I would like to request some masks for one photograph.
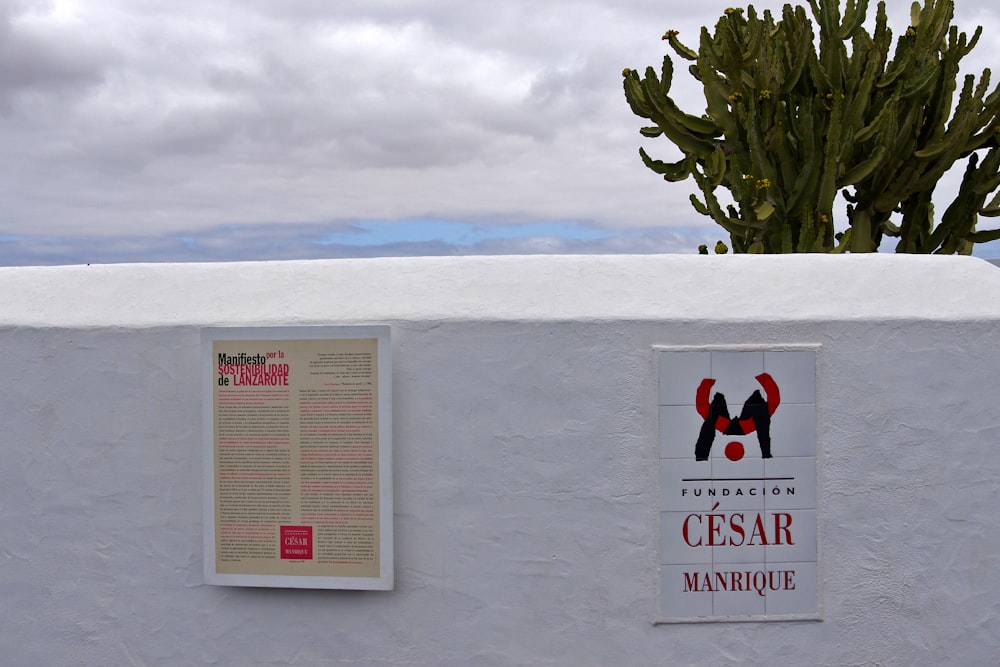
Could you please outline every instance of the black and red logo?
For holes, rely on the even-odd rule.
[[[698,461],[708,460],[717,433],[728,435],[748,435],[756,432],[762,458],[772,458],[771,448],[770,425],[771,417],[780,405],[780,393],[777,385],[768,373],[762,373],[755,377],[766,394],[766,400],[758,389],[747,399],[739,418],[731,419],[725,396],[717,391],[709,402],[709,397],[716,380],[709,378],[702,379],[696,394],[696,409],[704,420],[695,448],[695,456]],[[725,451],[727,458],[735,461],[741,459],[744,453],[742,444],[734,441],[728,444]]]

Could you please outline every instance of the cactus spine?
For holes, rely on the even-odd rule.
[[[913,6],[911,24],[893,45],[883,2],[878,3],[873,33],[863,27],[869,0],[849,0],[842,14],[839,0],[808,0],[818,33],[804,7],[785,5],[779,22],[767,11],[759,16],[753,7],[726,10],[712,32],[702,27],[697,51],[685,46],[671,30],[663,36],[703,87],[707,110],[700,116],[684,113],[669,96],[674,72],[671,57],[666,55],[659,72],[648,66],[643,74],[629,68],[623,71],[625,96],[634,114],[653,122],[639,131],[646,137],[664,136],[682,150],[684,159],[671,163],[653,159],[640,147],[640,156],[646,166],[672,183],[692,176],[701,194],[691,196],[692,206],[728,231],[734,252],[870,252],[878,249],[884,236],[898,237],[897,253],[970,253],[974,243],[1000,239],[1000,230],[976,230],[979,216],[1000,216],[1000,150],[1000,86],[990,90],[990,70],[978,77],[966,76],[955,104],[959,62],[978,42],[981,28],[970,38],[950,24],[955,10],[951,0],[926,0]],[[957,197],[935,223],[931,196],[938,181],[958,160],[968,160]],[[838,191],[847,199],[847,232],[835,235],[833,208]],[[719,188],[727,190],[733,203],[724,204],[717,195]]]

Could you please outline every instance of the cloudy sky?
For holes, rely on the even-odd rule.
[[[643,167],[636,154],[640,144],[659,157],[671,157],[668,144],[643,139],[621,92],[621,69],[659,63],[664,52],[663,31],[673,27],[693,45],[700,25],[713,25],[726,4],[672,0],[102,0],[0,0],[0,265],[295,258],[423,254],[539,252],[686,252],[723,236],[686,203],[693,184],[667,184]],[[956,24],[970,32],[979,24],[986,28],[983,40],[965,62],[968,72],[997,64],[1000,40],[1000,5],[993,0],[957,0]],[[698,114],[704,109],[697,88],[683,76],[673,91],[683,107]],[[909,1],[887,0],[891,26],[908,25]],[[782,2],[767,0],[754,6],[778,10]],[[1000,256],[992,243],[985,256]]]

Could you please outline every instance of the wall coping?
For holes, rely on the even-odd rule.
[[[866,255],[704,256],[690,255],[560,255],[428,257],[216,263],[92,265],[0,268],[0,326],[53,327],[146,327],[180,325],[344,324],[401,321],[520,321],[585,320],[780,321],[923,319],[928,320],[1000,320],[1000,272],[987,261],[970,256]]]

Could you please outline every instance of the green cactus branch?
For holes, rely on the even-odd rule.
[[[865,29],[869,0],[847,0],[842,12],[840,0],[808,0],[808,7],[785,5],[777,22],[768,10],[759,15],[753,6],[727,9],[712,30],[701,28],[697,51],[683,44],[672,29],[662,37],[702,87],[705,100],[704,114],[683,112],[670,96],[675,66],[668,54],[659,69],[623,70],[624,95],[634,114],[651,122],[639,131],[645,138],[665,137],[685,155],[675,163],[654,159],[640,147],[642,163],[670,183],[692,178],[700,193],[690,197],[694,208],[727,231],[734,252],[870,252],[878,249],[884,237],[898,237],[897,253],[970,253],[974,244],[1000,238],[1000,229],[976,229],[979,217],[1000,217],[1000,87],[990,88],[990,71],[958,81],[960,62],[980,40],[981,28],[970,38],[951,24],[955,9],[951,0],[926,0],[913,6],[911,21],[894,41],[883,2],[878,3],[872,33]],[[967,163],[957,196],[935,222],[932,195],[939,180],[959,160]],[[839,192],[847,202],[847,232],[835,236],[833,206]],[[726,190],[733,204],[722,204],[718,189]]]

